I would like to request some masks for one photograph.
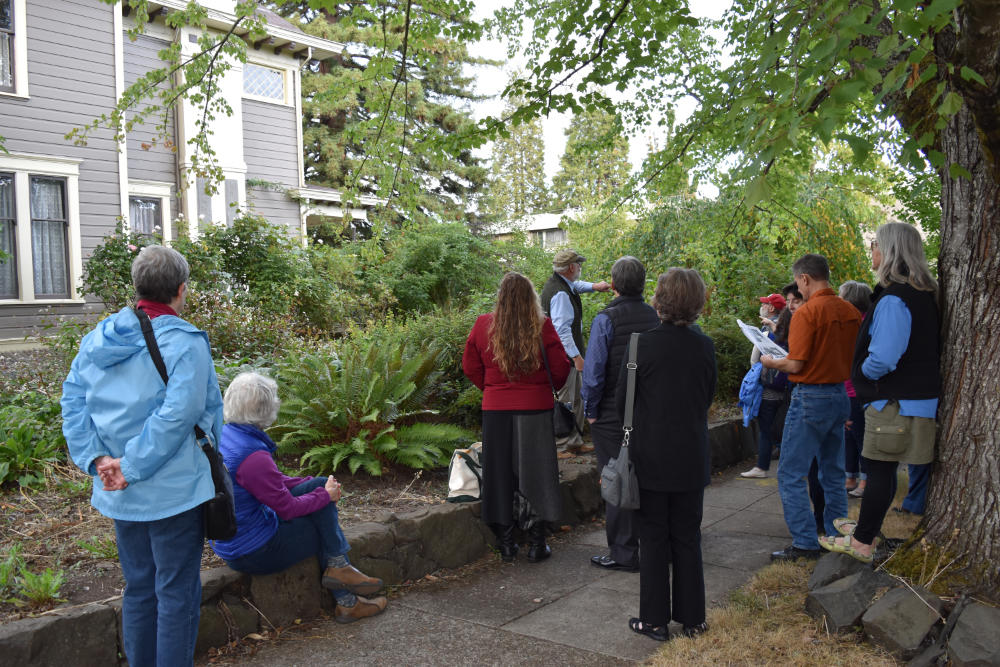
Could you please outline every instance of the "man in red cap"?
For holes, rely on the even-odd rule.
[[[758,298],[761,303],[760,312],[760,317],[762,328],[765,332],[770,332],[774,330],[774,323],[776,323],[780,313],[786,306],[786,302],[784,298],[781,294],[773,293],[767,296]],[[773,323],[768,326],[768,322]]]

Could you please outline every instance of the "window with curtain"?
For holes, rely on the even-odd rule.
[[[0,259],[0,299],[18,299],[15,228],[15,219],[14,178],[12,173],[0,173],[0,251],[3,255]]]
[[[30,181],[30,199],[33,275],[35,296],[41,298],[69,298],[68,272],[67,223],[65,200],[65,179],[43,176],[31,176]]]
[[[158,198],[141,197],[131,196],[129,200],[129,219],[132,231],[136,233],[150,236],[155,232],[162,230],[162,201]]]
[[[13,0],[0,0],[0,91],[14,91],[13,53],[14,33]]]

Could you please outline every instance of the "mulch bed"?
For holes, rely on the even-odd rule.
[[[60,468],[45,489],[33,491],[10,488],[0,489],[0,561],[16,543],[21,546],[21,554],[32,571],[37,573],[49,568],[62,570],[66,579],[59,593],[61,601],[35,606],[10,600],[0,600],[0,623],[44,612],[58,606],[70,606],[108,599],[120,595],[124,584],[115,554],[113,522],[95,511],[90,504],[90,479],[85,475],[69,465]],[[342,526],[383,519],[389,513],[402,513],[426,506],[444,503],[447,489],[447,469],[416,471],[405,468],[386,467],[381,477],[372,477],[362,472],[355,475],[339,473],[334,476],[343,484],[344,495],[339,503],[339,515]],[[223,563],[206,544],[202,568],[220,567]]]

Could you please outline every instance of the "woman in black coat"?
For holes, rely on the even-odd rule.
[[[661,641],[669,639],[668,624],[672,618],[683,626],[685,635],[694,636],[707,630],[700,526],[702,519],[704,489],[710,481],[707,416],[715,391],[717,375],[713,341],[692,326],[702,311],[706,297],[705,283],[694,269],[672,268],[660,276],[652,304],[661,319],[660,327],[639,335],[634,413],[630,452],[636,468],[640,492],[639,526],[640,548],[640,615],[629,620],[631,630]],[[615,393],[619,415],[624,418],[627,372],[623,366]],[[670,577],[671,562],[673,569],[672,588]]]

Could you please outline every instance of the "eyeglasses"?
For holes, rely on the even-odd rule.
[[[877,242],[876,240],[872,240],[870,245],[870,249],[873,251],[877,248],[879,247]]]

